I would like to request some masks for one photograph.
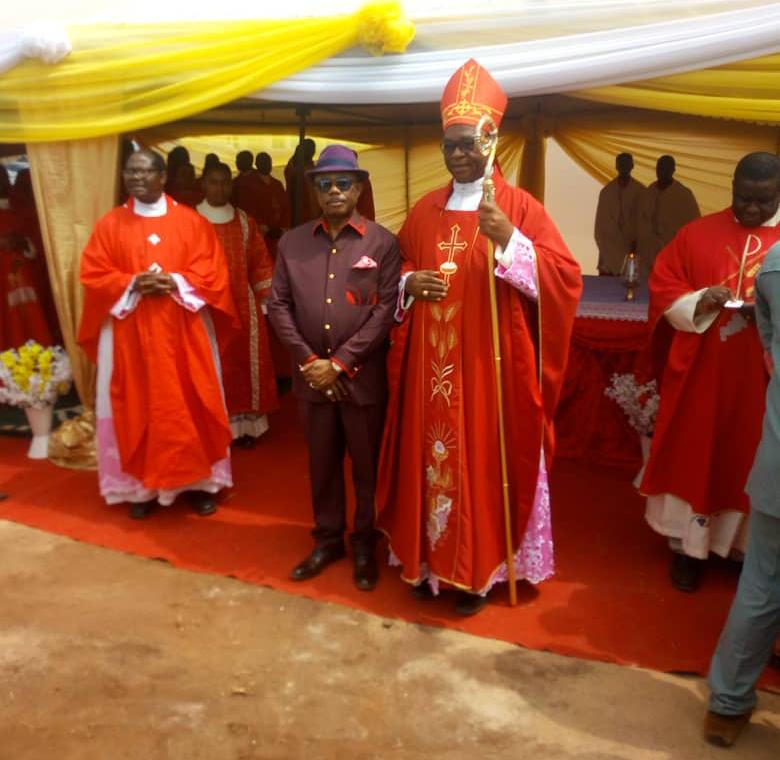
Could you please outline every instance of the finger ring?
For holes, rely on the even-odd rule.
[[[328,389],[326,392],[326,395],[331,396],[333,396],[333,392],[334,393],[332,389]]]
[[[429,296],[429,292],[427,289],[423,289],[425,290],[422,290],[422,295],[425,299],[426,298]]]
[[[313,382],[309,382],[309,387],[313,389],[315,389],[316,386],[315,385]]]

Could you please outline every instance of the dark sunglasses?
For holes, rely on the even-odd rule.
[[[454,153],[457,148],[463,153],[471,153],[475,151],[476,145],[475,137],[467,137],[459,140],[452,140],[446,139],[441,141],[441,148],[444,154],[450,155]]]
[[[354,183],[353,177],[339,177],[332,179],[325,177],[319,177],[314,180],[315,186],[319,192],[324,193],[328,192],[334,184],[340,192],[345,192],[351,188]]]

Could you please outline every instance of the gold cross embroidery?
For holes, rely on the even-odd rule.
[[[445,282],[449,285],[449,278],[456,273],[458,267],[454,260],[455,255],[465,250],[468,246],[467,242],[458,240],[460,229],[458,223],[451,226],[451,236],[449,241],[442,241],[437,244],[438,249],[447,255],[447,260],[440,265],[439,270],[445,277]]]

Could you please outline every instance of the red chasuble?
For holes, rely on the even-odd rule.
[[[429,194],[416,204],[400,234],[405,271],[445,268],[450,274],[448,297],[442,302],[414,302],[404,324],[395,331],[389,361],[390,399],[377,488],[378,526],[389,535],[392,550],[403,566],[403,579],[415,583],[430,573],[456,587],[478,592],[489,587],[506,556],[494,367],[487,272],[488,260],[487,240],[479,233],[477,212],[445,211],[450,186]],[[553,457],[553,419],[568,353],[570,336],[581,287],[579,268],[543,207],[525,192],[496,177],[497,203],[517,228],[533,242],[538,260],[539,302],[535,303],[501,280],[497,284],[503,370],[504,407],[511,491],[513,546],[517,551],[532,507],[543,445],[548,469]]]
[[[255,413],[260,414],[273,410],[277,407],[276,379],[271,358],[266,320],[259,306],[259,301],[268,295],[272,276],[272,262],[256,224],[242,210],[238,210],[231,222],[213,225],[224,251],[230,273],[231,290],[241,324],[240,331],[231,330],[219,336],[224,391],[229,414]]]
[[[713,324],[702,334],[674,330],[662,314],[681,296],[714,285],[726,285],[736,294],[742,255],[749,244],[740,297],[748,303],[754,302],[754,280],[768,249],[780,239],[780,227],[745,228],[736,221],[730,208],[688,223],[659,255],[650,278],[650,323],[653,328],[653,350],[661,399],[652,445],[641,489],[645,495],[673,494],[689,503],[695,513],[709,515],[726,510],[748,511],[748,499],[743,490],[761,435],[767,377],[763,360],[763,351],[754,322],[729,309],[723,309]]]
[[[148,489],[173,489],[208,478],[213,464],[225,458],[232,437],[209,337],[201,312],[191,312],[168,295],[142,297],[137,307],[124,319],[113,319],[113,370],[110,390],[112,411],[122,470],[136,478]],[[214,322],[236,321],[226,261],[212,226],[195,212],[167,197],[167,213],[160,217],[143,217],[132,212],[133,198],[98,221],[81,259],[81,281],[84,287],[84,306],[78,341],[95,362],[100,331],[114,305],[122,297],[135,274],[146,272],[156,262],[165,272],[181,274],[207,304]]]
[[[35,340],[45,347],[52,344],[52,335],[47,322],[41,291],[38,281],[38,261],[26,258],[22,252],[0,249],[0,351],[21,346],[28,340]],[[28,236],[29,232],[26,228],[27,222],[19,217],[14,210],[0,209],[0,236],[13,233]],[[43,256],[42,248],[38,248],[37,256]]]

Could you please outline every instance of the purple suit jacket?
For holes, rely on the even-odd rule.
[[[289,231],[280,239],[276,264],[268,307],[268,316],[279,338],[287,347],[298,365],[303,365],[313,357],[329,358],[344,367],[342,374],[352,402],[361,405],[384,403],[387,395],[386,359],[389,331],[394,322],[400,275],[400,253],[397,238],[383,227],[355,213],[333,242],[330,237],[326,222],[321,219],[305,223]],[[304,401],[330,403],[322,393],[309,388],[300,372],[294,371],[293,390]]]

